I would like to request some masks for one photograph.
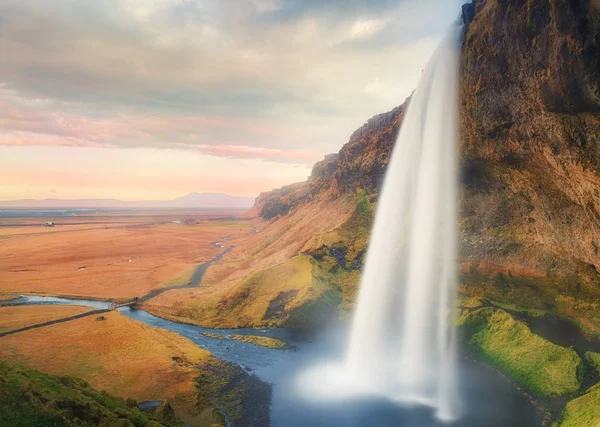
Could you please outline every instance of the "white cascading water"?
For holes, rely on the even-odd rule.
[[[344,371],[360,388],[404,402],[430,405],[435,408],[437,417],[443,420],[455,419],[458,413],[455,330],[448,323],[448,311],[455,292],[458,177],[457,164],[457,102],[459,30],[457,25],[440,45],[432,57],[411,100],[400,130],[380,195],[351,331],[351,337]]]

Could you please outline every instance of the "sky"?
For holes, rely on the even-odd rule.
[[[248,197],[308,178],[313,164],[325,155],[339,150],[353,132],[369,118],[401,104],[414,89],[430,55],[459,13],[461,2],[451,0],[91,0],[0,0],[0,200],[31,198],[115,198],[125,200],[171,199],[194,191],[219,192]]]

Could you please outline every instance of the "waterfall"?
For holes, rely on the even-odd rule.
[[[434,407],[438,418],[444,420],[454,419],[458,413],[455,331],[448,323],[449,309],[455,293],[458,174],[457,167],[457,124],[459,27],[455,26],[433,54],[411,99],[394,148],[376,210],[376,215],[359,292],[344,372],[363,389],[411,404],[425,404]]]

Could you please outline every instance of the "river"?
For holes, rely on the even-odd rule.
[[[229,330],[204,328],[178,323],[157,317],[143,310],[123,306],[119,311],[124,315],[154,327],[170,330],[187,338],[219,358],[235,364],[264,381],[272,384],[271,427],[362,427],[366,426],[389,427],[419,427],[445,425],[436,421],[431,410],[425,407],[404,407],[385,399],[372,396],[363,396],[334,401],[313,399],[300,392],[297,377],[316,364],[341,359],[345,350],[346,328],[340,325],[322,330],[318,335],[310,337],[302,336],[293,331],[285,329],[261,330],[247,329]],[[463,416],[451,426],[504,427],[508,425],[527,427],[541,425],[543,416],[526,395],[519,391],[511,380],[493,369],[463,358],[460,365],[461,397],[464,403]],[[293,346],[295,350],[276,350],[230,339],[211,338],[202,333],[218,334],[226,338],[231,334],[249,334],[279,338]],[[16,300],[12,300],[10,304],[58,304],[81,305],[97,308],[107,308],[110,302],[49,297],[24,296]]]

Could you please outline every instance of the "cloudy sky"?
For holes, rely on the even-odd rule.
[[[130,200],[169,199],[194,191],[213,191],[248,196],[307,178],[313,163],[328,153],[337,152],[355,129],[370,117],[399,105],[412,92],[431,53],[459,12],[459,0],[81,0],[0,0],[0,200],[27,198],[117,198]]]

